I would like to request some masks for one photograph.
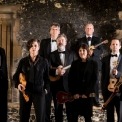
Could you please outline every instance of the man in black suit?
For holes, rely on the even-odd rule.
[[[63,104],[58,104],[56,97],[56,94],[60,91],[68,92],[68,75],[69,69],[64,69],[64,67],[71,65],[72,61],[76,59],[76,57],[75,53],[69,50],[68,51],[66,47],[67,43],[67,38],[65,34],[60,34],[62,35],[59,35],[56,41],[57,41],[57,45],[58,49],[50,54],[50,73],[49,71],[50,77],[51,82],[52,80],[51,85],[51,89],[53,97],[54,104],[55,110],[55,121],[58,122],[63,122]],[[66,109],[67,119],[69,122],[70,110],[70,104],[68,101],[65,105]],[[55,81],[53,80],[52,79],[53,76],[55,79]]]
[[[120,78],[121,75],[122,77],[122,56],[119,51],[121,47],[121,42],[117,39],[112,39],[110,46],[111,52],[111,54],[107,56],[102,59],[102,68],[101,72],[102,74],[101,78],[102,94],[105,102],[107,100],[112,93],[113,90],[114,92],[114,88],[111,87],[117,83],[112,81],[116,81],[115,80]],[[118,121],[119,122],[120,108],[120,93],[119,91],[116,95],[110,102],[106,108],[107,112],[107,122],[115,122],[114,113],[115,107],[116,109],[116,110]],[[121,92],[122,90],[122,89],[120,90]]]
[[[45,58],[49,61],[49,54],[57,49],[57,47],[56,40],[58,36],[60,33],[60,25],[57,23],[52,23],[50,27],[50,33],[49,31],[50,35],[50,38],[45,39],[41,40],[40,49],[40,55]],[[46,118],[45,116],[45,122],[50,122],[51,107],[51,103],[52,97],[51,96],[51,92],[49,92],[46,96],[46,116],[45,114]]]
[[[1,82],[0,87],[0,122],[7,122],[7,100],[8,86],[8,79],[7,68],[7,64],[5,50],[4,49],[0,47],[0,84]]]
[[[94,27],[92,23],[88,23],[87,25],[86,23],[85,30],[85,34],[87,34],[83,37],[78,39],[76,43],[76,47],[77,49],[75,50],[79,49],[79,46],[83,43],[87,44],[89,47],[92,46],[94,47],[95,46],[100,43],[100,38],[96,37],[93,35],[94,31]],[[90,53],[91,59],[97,62],[98,66],[98,70],[101,71],[101,66],[100,55],[102,54],[103,50],[102,46],[99,46],[93,50],[91,48]],[[99,102],[99,82],[100,78],[99,77],[100,77],[98,73],[98,79],[99,80],[97,80],[95,88],[96,92],[96,96],[94,100],[93,99],[93,104],[98,107],[99,107],[101,106]]]

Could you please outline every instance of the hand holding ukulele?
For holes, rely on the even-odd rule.
[[[66,70],[64,69],[62,65],[61,65],[57,67],[56,71],[59,76],[63,76]]]
[[[19,77],[20,83],[18,86],[18,89],[22,92],[23,96],[24,97],[26,102],[30,101],[29,100],[29,96],[25,94],[25,92],[26,82],[25,77],[23,73],[20,73]]]
[[[95,49],[99,46],[103,44],[109,43],[108,42],[108,40],[105,40],[100,43],[94,46],[95,45],[91,45],[89,48],[89,54],[91,57],[94,51],[94,49]]]
[[[68,69],[72,66],[70,65],[69,65],[65,67],[64,67],[61,65],[60,64],[57,68],[53,67],[55,70],[56,68],[57,75],[55,76],[51,76],[50,74],[49,78],[51,82],[54,82],[60,79],[60,76],[63,76],[67,69]]]

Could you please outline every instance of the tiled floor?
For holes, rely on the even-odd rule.
[[[9,103],[8,112],[8,122],[19,122],[19,108],[18,103],[14,103],[13,105],[13,103]],[[95,108],[94,106],[93,117],[92,118],[93,122],[105,122],[106,118],[106,117],[105,113],[100,110],[100,108]],[[32,110],[31,115],[30,122],[35,122],[35,117],[33,109]],[[83,117],[79,117],[79,121],[77,122],[84,122],[84,118]],[[52,122],[56,122],[54,120],[54,116],[53,112],[52,112],[51,117]],[[64,115],[64,122],[67,122],[66,119],[65,113]],[[52,106],[52,111],[55,111],[53,109],[53,108]]]
[[[17,103],[9,103],[8,106],[8,122],[19,122],[19,104]],[[93,113],[92,122],[106,122],[106,111],[102,112],[100,106],[99,108],[95,107],[93,107]],[[30,120],[30,122],[35,122],[35,117],[33,108],[32,108]],[[51,110],[52,110],[51,114],[52,112],[51,117],[51,122],[55,122],[54,119],[54,110],[53,105]],[[80,117],[79,115],[79,121],[77,122],[85,122],[83,117]],[[65,112],[64,115],[64,122],[68,122],[66,120]],[[102,102],[102,97],[101,99],[101,104]]]

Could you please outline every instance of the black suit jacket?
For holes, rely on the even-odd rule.
[[[107,56],[102,59],[102,71],[101,69],[102,73],[101,80],[102,93],[103,95],[106,99],[110,96],[111,92],[108,91],[108,87],[110,78],[110,55]],[[118,71],[118,73],[116,77],[117,79],[121,78],[119,77],[122,76],[122,56],[121,53],[119,57],[120,59],[117,69]],[[122,89],[120,86],[120,90],[122,94]]]
[[[40,55],[45,58],[49,61],[49,56],[51,52],[51,38],[49,38],[41,40],[40,49]]]
[[[53,82],[51,82],[52,85],[55,84],[57,88],[57,90],[62,90],[62,86],[64,90],[67,91],[68,91],[68,75],[69,69],[67,69],[64,75],[60,77],[61,78],[57,81]],[[58,50],[55,51],[50,54],[50,66],[53,67],[58,67],[59,65],[63,65],[61,63],[60,56],[58,52]],[[74,61],[76,58],[76,56],[74,52],[70,51],[66,51],[65,56],[65,60],[64,67],[70,65],[71,65],[72,61]],[[49,75],[50,74],[52,76],[56,76],[56,69],[50,69]]]
[[[93,60],[97,61],[98,65],[98,69],[101,70],[101,64],[100,57],[103,52],[103,47],[102,46],[98,46],[94,51],[92,58]],[[76,44],[77,52],[79,47],[82,43],[84,43],[88,45],[88,42],[86,36],[83,37],[78,39],[76,43]],[[100,43],[100,38],[93,36],[91,40],[91,45],[95,46],[96,45]]]
[[[0,87],[1,85],[0,90],[4,91],[2,90],[7,91],[8,87],[8,78],[7,65],[6,57],[5,50],[4,49],[0,47],[0,81],[1,83]]]

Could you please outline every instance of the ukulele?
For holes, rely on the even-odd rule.
[[[119,79],[119,81],[115,84],[114,89],[114,91],[103,105],[102,110],[106,110],[105,109],[107,106],[117,93],[117,91],[119,88],[122,83],[122,75]],[[116,89],[117,87],[117,90]]]
[[[26,87],[26,83],[25,76],[23,73],[20,73],[19,76],[20,83],[25,87]],[[22,93],[25,100],[27,103],[29,101],[29,97],[30,96],[26,95],[25,90],[22,90]]]
[[[108,42],[108,40],[105,40],[100,43],[94,46],[93,45],[89,47],[89,50],[92,50],[103,44],[109,43]]]
[[[71,102],[75,100],[75,98],[72,94],[71,96],[71,93],[68,93],[63,91],[59,91],[56,95],[57,102],[60,104],[66,103],[67,102]],[[95,93],[90,93],[89,97],[95,97]],[[80,98],[83,98],[82,95],[79,95]]]
[[[110,92],[114,92],[115,86],[118,80],[115,78],[115,75],[114,77],[109,79],[109,82],[108,89]],[[113,62],[114,67],[117,68],[118,64],[118,61],[114,61],[116,62]]]
[[[55,76],[49,76],[50,81],[54,82],[60,79],[61,76],[59,75]],[[63,68],[65,70],[70,68],[72,66],[70,65],[67,66]],[[56,69],[56,68],[55,67],[55,69]]]

